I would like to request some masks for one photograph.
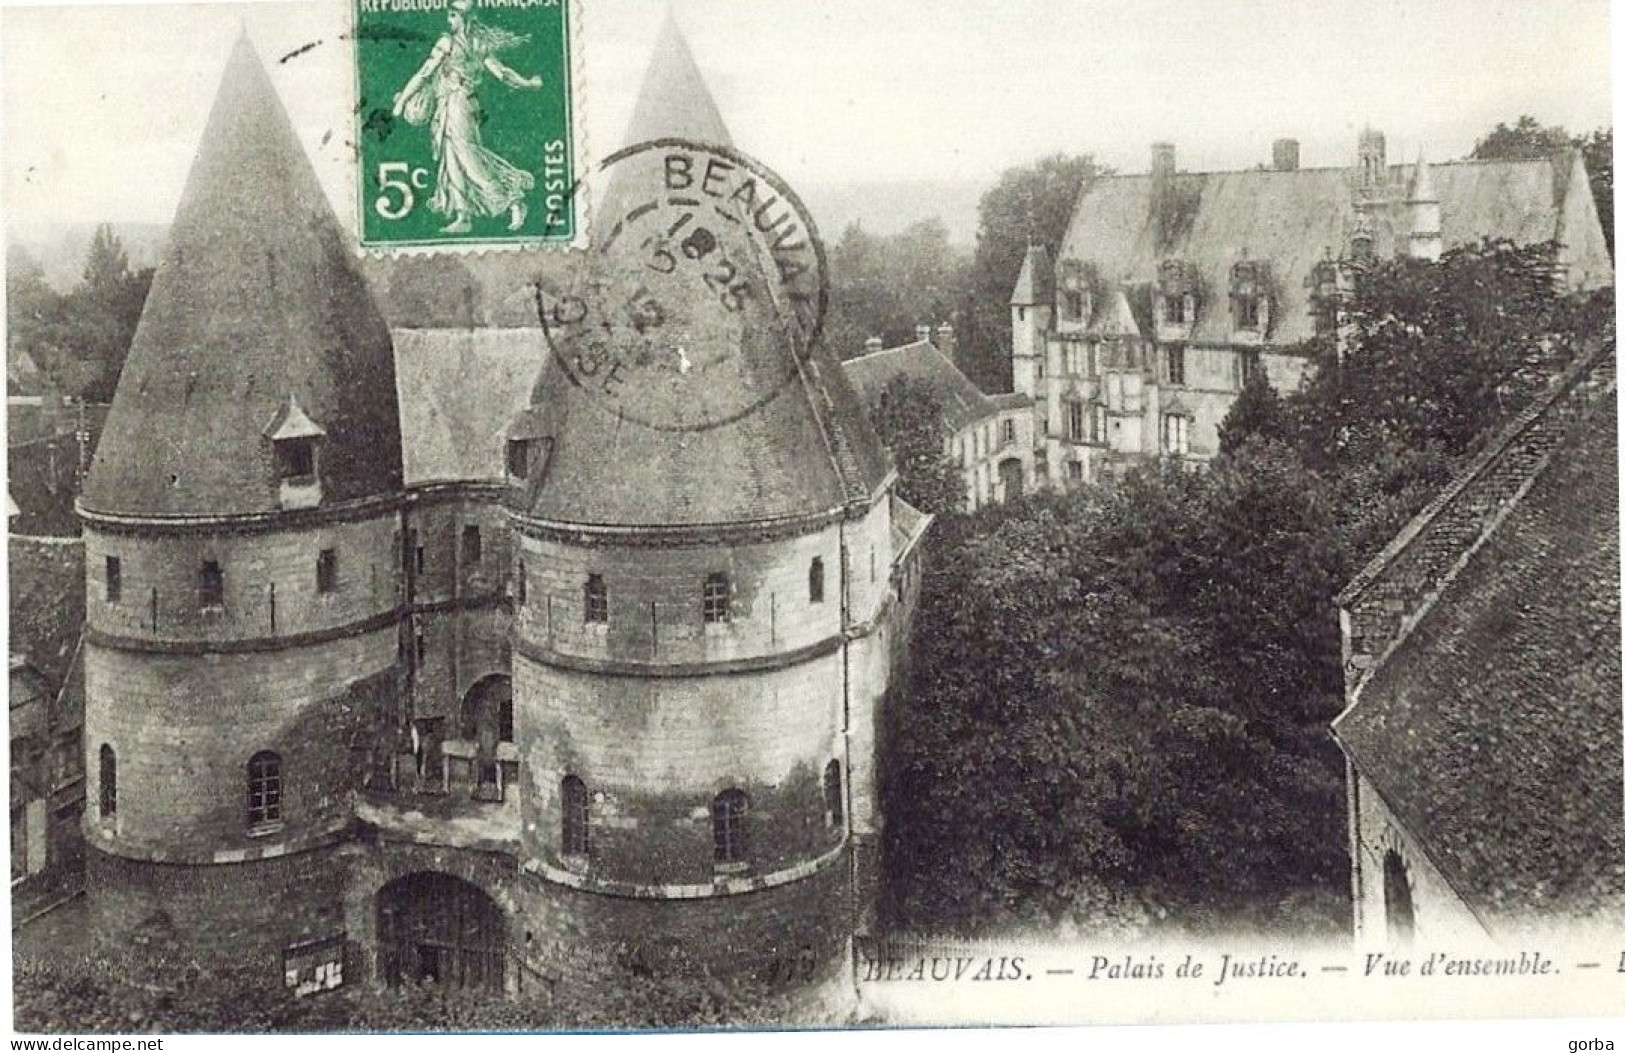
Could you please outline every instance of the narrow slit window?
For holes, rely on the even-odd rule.
[[[832,759],[826,767],[824,775],[824,786],[825,808],[829,826],[840,827],[845,820],[843,788],[840,762]]]
[[[104,819],[116,817],[118,796],[117,775],[117,759],[113,746],[104,743],[100,748],[99,755],[99,814]]]
[[[590,807],[588,793],[584,783],[579,777],[570,774],[562,781],[562,849],[564,855],[583,857],[588,856],[590,848],[589,831]]]
[[[466,565],[478,565],[481,561],[483,556],[481,531],[479,525],[464,525],[462,532],[462,562]]]
[[[744,792],[736,788],[730,788],[715,796],[712,806],[714,857],[716,863],[734,863],[743,861],[748,853],[747,826],[749,807],[749,798]]]
[[[122,593],[122,575],[121,561],[119,557],[110,555],[105,558],[105,594],[106,602],[110,604],[116,604],[120,602]]]
[[[324,549],[319,552],[316,565],[316,577],[317,593],[322,594],[328,594],[337,590],[338,574],[336,549]]]
[[[810,563],[808,581],[809,599],[811,603],[822,603],[824,599],[824,563],[821,557],[814,557]]]
[[[224,586],[223,573],[218,561],[208,560],[201,565],[198,576],[198,586],[199,606],[204,609],[218,609],[224,607]]]

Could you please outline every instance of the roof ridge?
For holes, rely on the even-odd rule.
[[[1492,441],[1402,528],[1337,594],[1335,601],[1341,608],[1354,601],[1413,543],[1442,511],[1498,460],[1556,403],[1569,395],[1580,386],[1583,376],[1612,356],[1615,350],[1612,338],[1597,341],[1555,378],[1551,386],[1498,431]],[[1527,478],[1534,479],[1550,464],[1549,456],[1543,455]]]

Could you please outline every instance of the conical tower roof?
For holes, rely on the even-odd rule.
[[[390,335],[255,50],[244,37],[230,58],[137,330],[82,498],[86,512],[141,517],[229,516],[272,512],[281,508],[271,433],[294,419],[307,432],[320,432],[318,459],[323,505],[389,493],[402,486],[399,418]]]
[[[1011,306],[1032,306],[1050,303],[1054,298],[1053,279],[1053,269],[1048,251],[1042,244],[1029,244],[1011,299]]]
[[[660,30],[626,136],[626,145],[667,137],[679,137],[695,142],[725,145],[732,141],[721,114],[699,69],[690,47],[673,14],[668,10]]]
[[[545,467],[532,475],[525,506],[534,518],[555,522],[620,527],[757,523],[833,512],[876,495],[890,476],[890,462],[858,397],[837,362],[819,345],[798,355],[789,331],[767,326],[749,309],[715,326],[716,316],[677,300],[667,312],[699,325],[666,324],[652,339],[646,355],[670,360],[671,369],[638,368],[621,378],[624,392],[643,384],[644,403],[689,419],[695,426],[652,426],[571,373],[557,358],[543,373],[525,419],[517,423],[526,438],[546,440]],[[679,29],[668,16],[647,74],[627,145],[671,138],[729,148],[732,142]],[[598,216],[594,236],[599,238],[664,200],[658,156],[638,156],[618,165]],[[661,302],[685,288],[640,270],[640,278]],[[760,262],[738,255],[742,275]],[[704,285],[690,284],[687,295],[710,296]],[[717,407],[739,408],[739,413],[705,416]],[[637,243],[642,233],[621,236],[620,244]]]

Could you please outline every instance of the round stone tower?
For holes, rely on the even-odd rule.
[[[695,975],[697,969],[795,980],[826,973],[840,959],[867,897],[857,876],[873,831],[874,714],[889,675],[893,564],[889,463],[838,363],[749,317],[695,308],[707,285],[643,275],[634,256],[618,257],[602,243],[606,232],[657,221],[692,234],[684,252],[713,266],[728,248],[724,222],[688,213],[660,174],[691,173],[719,202],[744,184],[734,161],[708,166],[706,147],[728,151],[727,133],[676,28],[669,21],[634,117],[630,145],[659,141],[642,163],[615,170],[597,222],[609,285],[629,265],[653,312],[631,342],[648,353],[625,361],[614,392],[587,382],[565,332],[538,381],[532,407],[509,428],[511,515],[519,556],[513,643],[515,728],[521,785],[521,868],[534,877],[526,937],[537,970],[578,979],[615,966]],[[605,327],[625,322],[617,296],[607,298]],[[618,244],[644,245],[642,231]]]
[[[397,695],[402,460],[391,338],[256,54],[244,38],[230,59],[79,504],[87,557],[86,705],[88,894],[96,934],[123,943],[143,932],[207,957],[277,963],[309,941],[340,931],[343,877],[334,852],[350,821],[350,792],[368,765],[367,748]]]

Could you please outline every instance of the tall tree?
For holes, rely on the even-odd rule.
[[[969,281],[960,342],[962,369],[986,391],[1008,391],[1011,383],[1009,358],[1010,340],[1009,300],[1027,248],[1032,242],[1047,246],[1052,254],[1058,250],[1078,196],[1088,183],[1110,172],[1090,155],[1055,154],[1031,164],[1007,169],[980,201],[977,243]]]
[[[965,503],[965,485],[958,469],[945,453],[945,442],[950,436],[941,404],[931,391],[899,376],[888,384],[871,410],[871,417],[877,432],[890,451],[899,474],[898,495],[924,512],[941,516],[963,511]]]
[[[73,394],[99,403],[111,400],[136,329],[153,274],[151,268],[131,273],[126,249],[109,224],[101,224],[94,233],[81,282],[66,298],[64,313],[66,324],[59,338],[69,357],[82,365],[89,377]]]
[[[843,359],[862,353],[866,339],[877,336],[886,347],[912,341],[916,326],[952,322],[963,289],[967,263],[962,253],[951,245],[946,226],[937,218],[920,221],[893,235],[872,235],[855,223],[848,226],[830,254],[831,303],[824,333],[825,343]]]

